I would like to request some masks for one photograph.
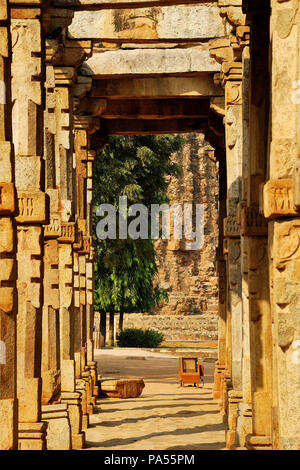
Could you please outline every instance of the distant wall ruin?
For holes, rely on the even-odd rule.
[[[218,243],[218,165],[214,157],[214,153],[210,145],[205,142],[203,134],[191,133],[185,136],[186,143],[181,151],[173,155],[172,159],[182,167],[182,174],[178,177],[169,177],[168,195],[170,200],[169,204],[180,203],[200,204],[204,204],[204,243],[201,250],[187,250],[185,246],[185,240],[166,240],[160,239],[155,242],[157,256],[158,272],[157,281],[160,287],[166,289],[170,301],[164,303],[151,314],[135,314],[125,315],[123,327],[152,328],[165,334],[166,340],[208,340],[217,338],[218,322],[218,280],[216,272],[216,251]]]

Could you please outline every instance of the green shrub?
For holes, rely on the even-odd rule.
[[[122,331],[117,337],[117,343],[119,347],[126,347],[155,348],[160,345],[164,338],[163,334],[158,332],[154,330],[148,329],[144,330],[135,328],[129,328]]]

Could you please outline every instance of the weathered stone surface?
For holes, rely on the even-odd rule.
[[[160,75],[190,73],[219,72],[220,66],[209,55],[209,51],[205,45],[187,49],[165,50],[156,49],[109,51],[95,54],[85,62],[81,69],[81,74],[100,78],[102,77],[124,75],[124,76],[147,75]],[[115,66],[116,62],[118,65],[118,72],[116,75]]]
[[[293,186],[292,179],[281,179],[277,180],[272,180],[267,182],[264,187],[264,214],[266,218],[272,218],[284,216],[296,216],[300,214],[294,204],[293,195]]]
[[[48,200],[45,193],[40,191],[23,191],[19,190],[18,194],[19,214],[16,219],[19,223],[31,222],[32,223],[38,223],[38,222],[42,224],[47,222],[49,212],[48,211]]]
[[[48,423],[47,428],[47,450],[71,450],[71,437],[70,426],[68,416],[68,404],[57,404],[55,405],[47,405],[42,406],[42,412],[41,419]]]
[[[224,36],[225,30],[221,17],[218,14],[218,8],[215,3],[207,4],[203,5],[195,5],[187,6],[183,5],[136,9],[109,10],[87,11],[76,12],[73,20],[68,30],[72,37],[77,38],[90,38],[105,41],[125,42],[158,41],[176,40],[183,42],[186,40],[196,40],[213,37]]]

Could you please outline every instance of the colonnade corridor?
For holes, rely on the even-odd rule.
[[[222,421],[217,402],[212,397],[214,366],[214,362],[199,361],[205,366],[205,382],[203,388],[186,385],[181,387],[179,381],[178,357],[165,353],[152,353],[135,349],[113,350],[96,350],[95,355],[100,374],[104,381],[111,378],[118,379],[134,379],[143,378],[145,386],[140,397],[124,399],[120,398],[103,398],[97,401],[99,409],[91,416],[90,425],[86,433],[86,448],[92,450],[105,450],[108,456],[111,451],[150,450],[225,450],[225,431],[226,425]]]
[[[86,448],[97,428],[92,421],[104,419],[96,412],[99,387],[93,337],[95,279],[95,250],[93,226],[93,199],[94,163],[112,136],[128,136],[202,133],[211,158],[218,166],[218,241],[215,263],[218,287],[217,317],[218,325],[218,359],[215,365],[213,387],[205,398],[205,419],[219,419],[225,422],[225,447],[229,450],[300,450],[300,41],[300,8],[297,0],[0,0],[0,450],[77,450]],[[191,415],[198,423],[185,429],[200,440],[195,445],[202,445],[201,418]],[[117,407],[113,404],[106,409],[107,421],[113,422]],[[187,402],[178,412],[195,411],[192,396],[191,407]],[[146,431],[143,442],[161,438]],[[169,430],[178,444],[180,428]],[[221,417],[207,411],[217,406]],[[122,428],[123,415],[116,420]],[[174,400],[179,396],[174,383]]]

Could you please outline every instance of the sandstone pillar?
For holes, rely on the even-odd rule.
[[[8,2],[3,0],[0,7],[0,163],[0,191],[1,195],[0,202],[0,280],[0,450],[12,450],[17,448],[18,428],[18,413],[16,381],[16,319],[17,307],[16,284],[16,224],[13,216],[16,208],[15,182],[14,173],[14,152],[11,140],[11,109],[10,86],[11,73],[10,66],[11,49],[10,28],[10,14]]]
[[[242,328],[243,320],[242,286],[241,265],[241,246],[240,231],[237,222],[237,206],[241,198],[242,152],[242,128],[243,124],[242,117],[242,91],[241,87],[242,65],[237,62],[224,62],[222,66],[225,85],[225,129],[227,176],[227,216],[225,220],[224,235],[227,239],[228,306],[230,310],[228,317],[228,330],[227,334],[231,336],[231,357],[227,357],[230,362],[230,373],[232,388],[228,397],[228,424],[229,428],[226,439],[226,444],[229,449],[236,442],[236,433],[239,404],[242,398],[242,360],[243,332]]]
[[[48,215],[47,199],[44,190],[44,174],[42,162],[43,148],[43,118],[42,99],[43,89],[41,81],[44,72],[42,60],[43,52],[42,9],[42,2],[28,3],[27,7],[31,6],[35,9],[14,5],[12,9],[11,31],[12,39],[12,98],[14,102],[12,117],[12,126],[16,157],[16,185],[18,194],[19,214],[17,218],[18,226],[18,280],[17,284],[19,305],[17,327],[18,394],[19,400],[19,449],[45,449],[45,433],[46,424],[41,422],[41,352],[42,330],[42,293],[43,247],[43,224],[47,223]]]
[[[82,431],[82,420],[81,393],[76,390],[75,381],[75,365],[74,352],[75,346],[74,341],[76,325],[74,315],[74,277],[73,268],[74,264],[72,244],[76,243],[76,224],[73,222],[63,222],[59,242],[59,275],[60,297],[60,316],[61,372],[61,402],[68,405],[68,413],[71,430],[71,443],[72,449],[83,449],[86,435]]]
[[[241,208],[240,219],[242,236],[246,238],[248,264],[247,275],[248,290],[249,334],[249,342],[245,343],[245,361],[244,402],[249,405],[249,415],[247,409],[244,422],[246,428],[244,432],[246,447],[253,449],[270,448],[272,387],[271,383],[272,355],[271,345],[272,329],[270,310],[268,253],[267,246],[267,227],[265,219],[259,211],[259,192],[260,184],[266,179],[267,159],[268,115],[268,14],[262,14],[263,8],[251,26],[251,37],[249,53],[250,65],[249,73],[250,77],[249,86],[249,116],[245,116],[249,122],[249,143],[246,148],[247,154],[244,159],[244,171],[243,188],[245,204]],[[250,383],[246,368],[248,361],[248,349],[250,353],[250,363],[251,379]],[[250,430],[251,414],[252,407],[252,425]],[[248,53],[248,46],[244,52]]]
[[[285,450],[300,450],[299,436],[300,430],[299,404],[300,400],[300,362],[299,358],[300,342],[299,314],[300,308],[299,281],[299,262],[300,258],[299,243],[300,228],[299,181],[299,110],[300,106],[299,93],[299,54],[300,22],[298,1],[278,2],[272,0],[271,5],[272,11],[270,25],[272,59],[270,97],[272,97],[269,166],[269,180],[264,187],[264,214],[268,219],[269,239],[271,302],[273,329],[273,407],[272,411],[273,433],[273,448]]]
[[[59,190],[56,187],[57,174],[56,173],[55,150],[56,126],[56,115],[54,111],[56,106],[55,87],[55,78],[54,69],[51,63],[53,56],[53,50],[48,45],[46,48],[46,80],[45,84],[46,98],[46,104],[44,114],[44,150],[45,172],[45,188],[50,200],[50,215],[49,224],[44,226],[44,296],[43,309],[42,332],[42,404],[47,405],[60,399],[60,383],[61,379],[60,370],[60,353],[59,308],[60,303],[59,294],[59,247],[57,239],[61,233],[60,198]]]
[[[76,297],[76,307],[77,327],[80,333],[77,332],[76,343],[76,353],[77,357],[76,362],[76,386],[83,394],[82,400],[83,418],[83,428],[88,427],[89,419],[88,414],[93,413],[93,404],[96,400],[92,398],[96,384],[96,375],[95,364],[93,361],[93,340],[92,336],[93,314],[93,264],[89,257],[91,253],[91,229],[92,222],[90,213],[91,209],[91,193],[92,161],[89,162],[89,143],[89,134],[92,118],[89,116],[75,116],[75,150],[76,172],[76,187],[77,191],[76,200],[76,210],[78,218],[78,226],[81,237],[81,241],[76,251],[76,284],[77,290]]]
[[[225,369],[226,357],[226,315],[227,311],[226,306],[227,301],[226,296],[226,263],[224,255],[223,236],[224,238],[224,219],[226,216],[226,198],[227,194],[226,173],[226,163],[225,150],[224,150],[219,160],[219,242],[217,256],[217,267],[218,279],[219,299],[218,316],[219,314],[218,325],[218,362],[216,363],[214,383],[214,391],[213,395],[215,399],[221,399],[221,385]]]
[[[71,429],[71,437],[72,449],[82,449],[85,441],[85,435],[82,431],[82,395],[76,388],[76,366],[81,367],[80,351],[77,357],[77,339],[80,334],[78,330],[76,302],[77,302],[76,293],[76,270],[78,266],[78,258],[74,248],[78,239],[77,223],[70,221],[74,218],[76,202],[76,182],[73,158],[74,147],[73,136],[73,89],[75,82],[76,75],[74,67],[55,67],[56,127],[55,153],[56,161],[56,178],[62,205],[61,216],[61,235],[59,239],[59,271],[60,305],[59,313],[60,321],[60,349],[61,371],[61,402],[67,404]]]

